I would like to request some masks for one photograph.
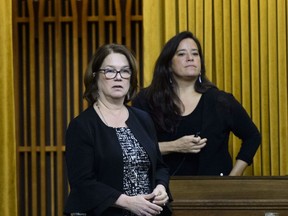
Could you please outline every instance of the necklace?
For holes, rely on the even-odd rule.
[[[123,107],[119,108],[121,109],[116,109],[113,111],[119,111],[119,112],[116,116],[112,111],[114,110],[110,109],[105,103],[103,103],[99,98],[95,103],[94,105],[96,106],[99,112],[99,114],[101,118],[106,125],[110,127],[117,127],[122,124],[121,121],[121,117],[123,113]],[[103,107],[105,107],[107,113],[115,119],[115,117],[117,121],[113,120],[112,121],[112,125],[110,124],[108,124],[108,122],[103,113],[102,110]],[[100,108],[100,103],[102,106],[102,108]],[[109,122],[111,122],[111,117],[110,120]]]
[[[109,126],[105,119],[103,114],[97,101],[95,104],[98,109],[101,116],[104,122],[107,126]]]

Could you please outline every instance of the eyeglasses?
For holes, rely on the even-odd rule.
[[[126,79],[130,78],[132,73],[130,68],[124,68],[120,70],[119,71],[113,68],[108,68],[104,69],[99,69],[99,72],[105,73],[104,74],[107,79],[114,79],[117,75],[119,73],[121,77],[121,78]]]

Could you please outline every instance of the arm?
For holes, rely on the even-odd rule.
[[[233,96],[234,95],[230,95],[231,111],[231,129],[234,134],[239,138],[243,141],[242,142],[240,150],[236,158],[238,160],[245,162],[249,165],[253,162],[253,158],[261,142],[261,136],[259,131],[254,123],[244,108]],[[244,165],[241,162],[241,166],[244,170],[247,167],[243,168]],[[237,168],[239,165],[238,163]]]
[[[244,171],[248,165],[249,164],[242,160],[237,159],[235,164],[229,175],[230,176],[242,176]]]
[[[77,119],[71,122],[66,132],[66,151],[65,156],[67,167],[69,184],[71,190],[66,204],[65,211],[66,213],[77,212],[86,212],[93,209],[97,212],[101,213],[115,202],[121,194],[121,192],[104,183],[98,181],[96,161],[95,158],[95,152],[94,137],[92,134],[89,124],[85,121]]]
[[[193,135],[186,135],[188,136],[184,136],[176,140],[164,142],[159,142],[159,146],[160,150],[163,155],[173,153],[175,152],[180,153],[199,153],[204,146],[206,145],[207,139],[205,138],[196,137]]]

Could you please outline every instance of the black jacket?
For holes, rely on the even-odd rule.
[[[64,211],[65,213],[80,212],[88,212],[88,215],[107,215],[111,216],[122,215],[122,210],[119,208],[111,207],[123,192],[123,164],[122,151],[118,141],[115,129],[106,126],[101,120],[93,108],[89,107],[77,117],[71,121],[66,133],[66,158],[68,173],[68,177],[71,190]],[[163,184],[166,188],[168,193],[169,174],[168,169],[163,163],[156,136],[154,126],[152,120],[146,112],[133,108],[127,107],[129,111],[129,117],[126,123],[134,135],[147,152],[152,166],[151,171],[151,186],[153,190],[157,184]]]

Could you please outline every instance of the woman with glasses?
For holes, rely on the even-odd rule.
[[[105,215],[109,216],[140,215],[170,215],[171,213],[167,206],[169,199],[168,185],[169,181],[169,173],[167,168],[163,163],[152,121],[147,113],[138,109],[126,105],[136,93],[137,87],[137,66],[134,55],[123,45],[109,44],[103,46],[98,49],[89,64],[86,72],[84,81],[85,87],[84,98],[88,101],[89,107],[78,116],[70,122],[66,134],[66,159],[68,171],[68,177],[71,190],[65,208],[65,214],[76,215]]]

